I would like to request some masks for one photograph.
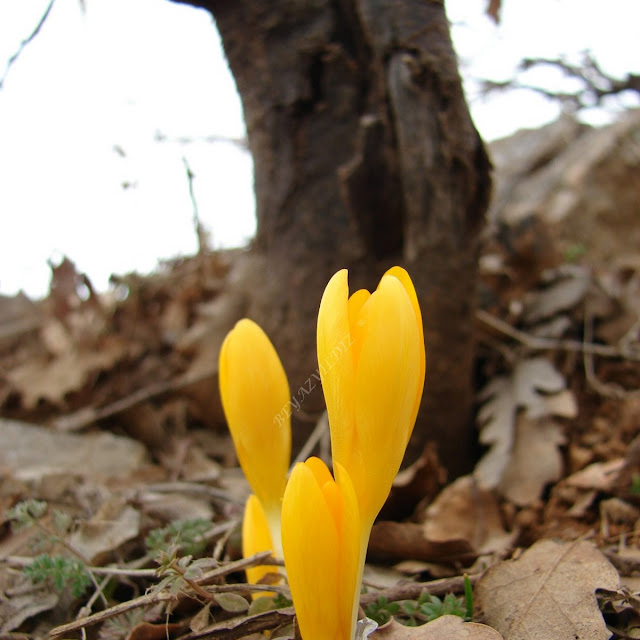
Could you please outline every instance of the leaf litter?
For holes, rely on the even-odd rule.
[[[54,274],[50,297],[38,303],[21,296],[0,299],[0,412],[3,443],[0,457],[0,633],[22,638],[79,637],[89,629],[105,640],[132,638],[224,638],[295,637],[295,621],[285,585],[246,585],[242,568],[267,562],[266,554],[241,561],[239,523],[248,488],[238,469],[215,391],[217,353],[223,337],[246,307],[246,298],[227,284],[241,251],[178,260],[147,278],[133,274],[114,279],[114,290],[99,296],[69,259]],[[639,386],[636,284],[640,270],[628,260],[600,273],[591,269],[543,269],[527,291],[492,274],[486,280],[495,293],[493,305],[480,309],[478,423],[483,453],[471,475],[447,480],[433,447],[399,476],[390,502],[415,505],[410,517],[382,520],[374,526],[368,560],[371,571],[361,606],[384,603],[416,603],[427,594],[443,600],[450,595],[464,599],[466,572],[474,589],[473,621],[448,614],[414,628],[392,619],[369,637],[400,640],[451,638],[583,638],[632,637],[639,625],[640,497],[640,404],[634,392]],[[30,582],[23,572],[41,553],[71,565],[74,556],[88,573],[89,585],[81,597]],[[10,510],[30,499],[43,501],[48,509],[30,528],[16,528]],[[623,391],[614,396],[600,392],[612,384]],[[585,342],[587,322],[598,343]],[[98,444],[97,436],[115,438],[108,444]],[[278,594],[251,600],[262,591]]]

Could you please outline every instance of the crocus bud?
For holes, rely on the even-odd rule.
[[[262,329],[254,322],[248,319],[241,319],[224,339],[219,358],[219,383],[223,407],[241,467],[253,492],[260,502],[267,520],[273,544],[274,555],[281,557],[280,511],[282,498],[286,484],[291,450],[291,432],[289,414],[282,409],[288,406],[290,394],[286,375],[274,347]]]
[[[414,287],[407,272],[399,267],[394,267],[383,276],[374,294],[359,289],[349,298],[347,271],[342,269],[331,278],[322,297],[318,318],[317,339],[319,367],[331,431],[332,455],[338,481],[341,467],[347,472],[354,486],[364,527],[370,528],[386,499],[399,468],[414,425],[423,390],[425,370],[425,350],[421,315]]]
[[[355,491],[347,473],[342,469],[339,483],[335,481],[325,464],[319,458],[309,458],[306,462],[295,464],[284,495],[282,513],[282,534],[285,566],[302,640],[350,640],[354,634],[359,595],[358,564],[360,553],[361,529]]]

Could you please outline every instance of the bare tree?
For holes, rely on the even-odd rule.
[[[258,227],[254,247],[255,266],[250,314],[264,326],[281,353],[295,394],[316,370],[315,325],[320,296],[329,277],[339,268],[349,267],[351,287],[374,287],[385,268],[397,262],[408,268],[416,285],[424,316],[427,357],[427,378],[424,399],[413,441],[414,456],[429,440],[437,441],[441,458],[453,475],[468,470],[473,460],[475,438],[472,419],[473,317],[475,300],[477,243],[490,193],[490,166],[485,149],[471,121],[461,85],[443,2],[431,0],[232,0],[179,0],[211,11],[219,29],[228,61],[240,92],[254,164]],[[322,398],[317,391],[305,400],[305,410],[316,410]]]

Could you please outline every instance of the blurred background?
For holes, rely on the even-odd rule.
[[[33,0],[27,3],[3,0],[0,6],[0,293],[11,295],[22,289],[32,298],[46,295],[50,278],[49,261],[68,255],[100,291],[107,289],[110,273],[149,272],[162,260],[194,253],[198,247],[193,218],[194,200],[211,249],[247,245],[256,230],[251,157],[247,150],[241,105],[212,18],[205,10],[161,0]],[[547,94],[572,94],[584,88],[585,82],[559,65],[521,63],[528,59],[550,59],[585,70],[589,54],[606,76],[621,77],[640,72],[637,38],[640,4],[635,0],[612,0],[606,4],[574,0],[504,1],[498,23],[489,13],[487,0],[447,0],[447,10],[472,115],[479,132],[487,142],[506,136],[521,128],[536,128],[557,118],[563,110],[576,110],[576,101],[555,99]],[[578,118],[594,125],[609,123],[623,110],[638,105],[640,93],[627,91],[603,98],[598,105],[580,104]]]

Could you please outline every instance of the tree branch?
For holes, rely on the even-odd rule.
[[[13,64],[15,63],[25,48],[36,36],[40,31],[48,17],[54,4],[55,0],[50,0],[50,1],[45,11],[29,36],[21,41],[17,49],[7,62],[4,73],[0,78],[0,89],[2,89],[8,73]]]
[[[616,78],[606,73],[594,58],[590,52],[586,51],[582,53],[582,64],[572,64],[564,58],[526,58],[521,61],[518,67],[518,72],[524,72],[544,65],[560,69],[567,78],[578,80],[584,85],[576,91],[564,92],[522,82],[516,78],[504,81],[494,81],[487,79],[481,81],[481,94],[486,95],[497,90],[514,89],[524,89],[532,91],[550,99],[559,101],[566,110],[574,111],[602,104],[604,98],[627,91],[634,91],[640,94],[640,75],[631,73],[623,78]]]

